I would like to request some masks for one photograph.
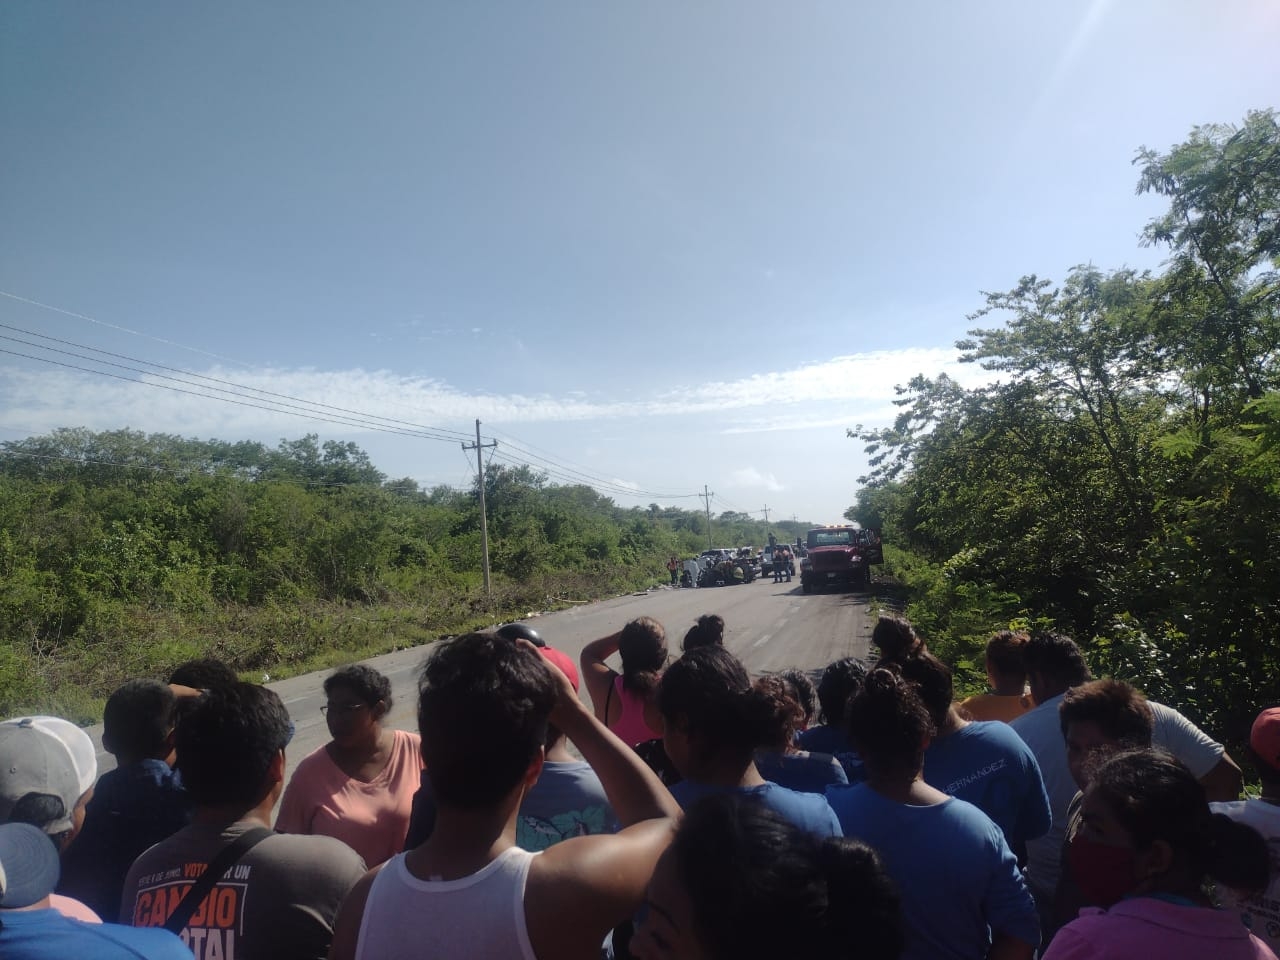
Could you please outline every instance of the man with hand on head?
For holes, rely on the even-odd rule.
[[[507,957],[537,960],[598,956],[605,934],[637,910],[656,861],[670,841],[678,807],[653,773],[580,702],[566,674],[550,668],[532,644],[484,633],[437,642],[419,683],[419,722],[425,766],[438,804],[436,827],[426,842],[365,875],[342,908],[331,960],[451,960],[458,957]],[[535,854],[516,846],[517,821],[522,802],[542,770],[548,722],[569,736],[600,778],[622,828],[618,834],[574,837]]]

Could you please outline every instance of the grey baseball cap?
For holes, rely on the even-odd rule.
[[[42,724],[39,717],[0,722],[0,821],[9,819],[14,805],[25,796],[32,793],[53,795],[62,800],[65,816],[43,827],[50,834],[57,834],[72,829],[72,814],[80,798],[86,791],[82,788],[82,778],[77,766],[75,749],[69,741],[73,735],[60,724]],[[87,735],[63,720],[61,722],[87,739]]]

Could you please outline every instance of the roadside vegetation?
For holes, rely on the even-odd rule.
[[[1155,698],[1185,710],[1220,737],[1239,744],[1259,708],[1280,702],[1280,259],[1280,127],[1273,111],[1251,113],[1239,126],[1203,126],[1165,153],[1144,148],[1137,154],[1138,192],[1164,197],[1168,209],[1145,226],[1140,242],[1169,252],[1159,273],[1080,266],[1059,283],[1027,275],[1010,290],[985,294],[968,337],[956,344],[962,359],[992,371],[991,384],[966,390],[947,377],[918,377],[899,389],[900,414],[890,428],[850,430],[870,452],[872,469],[847,517],[884,527],[888,568],[908,587],[908,613],[947,660],[964,664],[970,685],[981,684],[983,644],[993,627],[1053,624],[1084,643],[1096,673],[1129,678]]]
[[[623,509],[586,486],[555,486],[530,468],[494,466],[485,472],[493,594],[487,598],[482,587],[480,521],[477,490],[419,489],[415,481],[386,479],[358,446],[308,436],[270,448],[258,443],[196,440],[124,430],[102,433],[64,428],[50,435],[0,444],[0,717],[39,709],[83,721],[97,718],[103,697],[129,676],[164,676],[172,666],[194,656],[217,655],[247,675],[280,677],[422,643],[465,629],[666,582],[668,555],[694,556],[709,545],[705,512],[658,507]],[[763,545],[770,529],[745,514],[722,513],[711,524],[716,546]],[[776,535],[793,539],[804,524],[773,523]]]

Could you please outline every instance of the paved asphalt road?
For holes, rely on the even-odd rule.
[[[620,597],[538,617],[529,621],[546,642],[576,659],[586,643],[620,629],[628,620],[645,614],[665,624],[672,653],[678,655],[680,640],[699,614],[718,613],[726,622],[725,642],[753,674],[792,667],[819,672],[830,661],[846,656],[867,657],[872,624],[867,617],[869,593],[801,594],[798,578],[778,585],[767,578],[748,584],[719,588],[679,589],[661,588],[645,593]],[[290,775],[297,762],[329,739],[320,707],[324,700],[322,685],[327,670],[268,684],[284,699],[298,729],[288,752]],[[393,727],[415,730],[416,673],[429,648],[421,647],[378,656],[366,662],[391,678],[394,703],[387,722]],[[114,757],[99,751],[100,773],[114,767]],[[100,746],[101,727],[87,729]]]

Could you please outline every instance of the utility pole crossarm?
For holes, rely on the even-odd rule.
[[[496,440],[486,444],[481,442],[480,422],[477,418],[476,423],[476,444],[462,444],[462,449],[466,451],[475,450],[477,459],[477,469],[482,535],[483,584],[486,597],[491,596],[489,550],[487,528],[487,515],[485,499],[485,482],[482,452],[483,448],[494,448],[498,445]]]

